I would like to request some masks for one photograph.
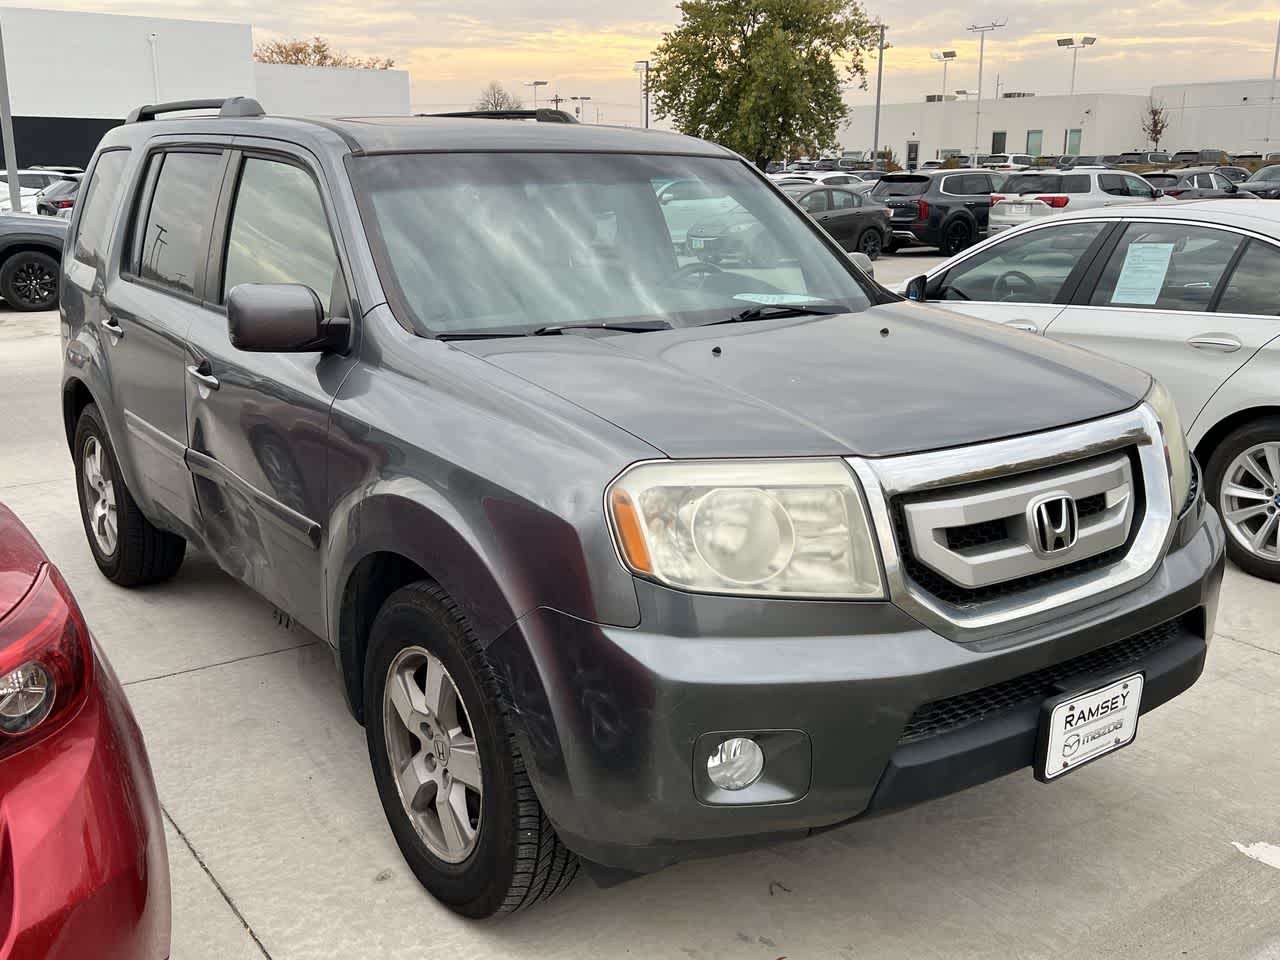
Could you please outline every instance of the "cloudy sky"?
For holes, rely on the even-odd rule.
[[[97,0],[93,3],[35,0],[26,5],[102,12],[251,22],[257,41],[322,34],[353,54],[389,56],[411,73],[414,109],[424,111],[467,108],[485,82],[496,80],[528,97],[522,81],[549,80],[538,96],[591,96],[586,119],[638,124],[642,115],[639,77],[631,71],[633,62],[649,55],[665,30],[674,26],[679,14],[672,0],[374,0],[278,0],[270,5],[248,0]],[[1114,7],[1096,0],[1028,0],[961,3],[951,0],[892,4],[881,0],[867,4],[870,14],[884,17],[892,46],[885,55],[885,102],[917,99],[941,88],[941,67],[929,59],[930,50],[953,49],[960,55],[947,76],[951,90],[977,85],[977,42],[964,27],[1007,16],[1008,26],[988,36],[984,91],[991,96],[998,74],[1002,89],[1065,93],[1070,83],[1070,52],[1055,48],[1056,36],[1096,34],[1099,43],[1081,54],[1076,90],[1143,93],[1159,82],[1268,77],[1280,8],[1275,0],[1234,0],[1228,4],[1164,0],[1122,0]],[[852,91],[851,103],[866,103],[872,94]]]

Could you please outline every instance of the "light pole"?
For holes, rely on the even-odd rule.
[[[1058,48],[1072,49],[1072,66],[1070,90],[1070,95],[1074,97],[1078,54],[1080,49],[1091,46],[1096,42],[1097,38],[1092,36],[1084,36],[1078,39],[1072,37],[1060,38],[1056,41]]]
[[[644,126],[647,130],[650,125],[649,121],[650,113],[650,88],[649,84],[650,62],[648,59],[636,61],[633,66],[633,71],[643,73],[644,105]]]
[[[931,52],[930,57],[935,61],[939,61],[943,63],[943,78],[941,92],[942,99],[945,101],[947,86],[947,70],[950,62],[958,58],[957,52],[952,50],[937,52]]]
[[[887,47],[885,36],[887,27],[881,22],[879,26],[878,63],[872,156],[872,169],[878,169],[877,164],[879,153],[879,138],[881,103],[881,95],[884,59],[884,52]]]
[[[591,96],[573,96],[568,99],[575,101],[575,114],[582,118],[582,110],[592,98]]]
[[[1002,18],[986,24],[978,25],[970,25],[967,29],[980,35],[979,67],[975,121],[974,151],[972,161],[976,166],[980,144],[980,129],[983,77],[983,69],[986,33],[1002,28],[1007,25],[1007,18]]]
[[[533,91],[533,108],[537,110],[537,91],[538,87],[544,86],[548,85],[548,81],[542,80],[535,80],[531,81],[526,81],[522,84],[527,87],[531,87]]]
[[[1263,153],[1265,158],[1270,146],[1270,137],[1272,126],[1272,114],[1276,98],[1277,71],[1280,66],[1280,22],[1278,21],[1276,41],[1271,78],[1267,112],[1266,128]]]

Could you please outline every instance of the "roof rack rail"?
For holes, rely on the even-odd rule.
[[[479,110],[424,114],[417,114],[417,116],[432,117],[525,120],[535,120],[539,122],[562,123],[578,123],[577,119],[565,111],[547,108],[535,109]]]
[[[155,120],[160,114],[186,111],[216,109],[220,118],[255,117],[265,116],[265,112],[258,101],[250,97],[237,96],[228,98],[184,100],[145,105],[136,108],[129,113],[126,122],[131,123]]]

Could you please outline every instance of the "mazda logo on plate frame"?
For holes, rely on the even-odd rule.
[[[1079,521],[1077,504],[1074,498],[1066,494],[1056,493],[1035,500],[1028,508],[1028,518],[1032,544],[1037,553],[1046,556],[1057,554],[1070,549],[1077,542]]]

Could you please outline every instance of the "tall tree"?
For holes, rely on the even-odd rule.
[[[1169,123],[1167,109],[1163,103],[1154,97],[1150,97],[1141,115],[1141,128],[1144,135],[1152,145],[1153,150],[1159,150],[1160,143],[1167,131]]]
[[[521,99],[506,90],[499,81],[491,81],[481,92],[473,107],[475,110],[492,111],[517,110],[523,107]]]
[[[370,69],[389,69],[395,65],[393,59],[376,57],[358,58],[333,48],[326,38],[315,36],[310,39],[295,38],[258,44],[254,49],[254,58],[257,62],[302,65]]]
[[[670,119],[681,132],[722,143],[760,166],[796,147],[812,153],[836,146],[838,131],[849,115],[841,93],[843,84],[854,82],[866,88],[866,57],[877,41],[878,30],[856,0],[682,0],[680,24],[662,37],[649,78],[657,114]]]

